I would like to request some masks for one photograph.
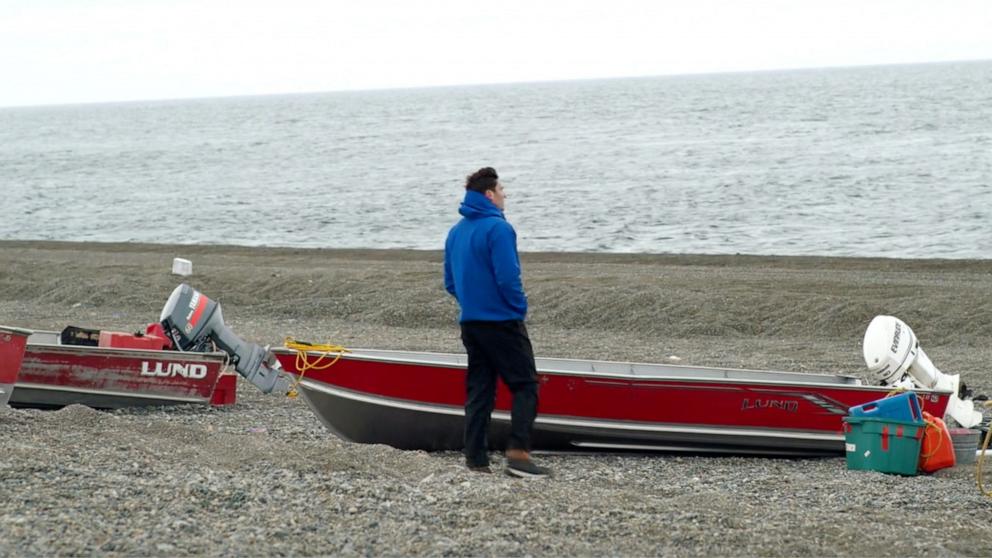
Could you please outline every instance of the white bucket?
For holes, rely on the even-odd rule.
[[[172,268],[172,273],[176,275],[184,276],[188,276],[192,274],[192,262],[189,260],[181,258],[174,258]]]

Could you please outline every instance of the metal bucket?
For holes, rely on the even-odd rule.
[[[976,460],[976,453],[980,442],[979,438],[981,433],[978,429],[952,428],[949,430],[955,454],[955,460],[957,465],[973,464]]]

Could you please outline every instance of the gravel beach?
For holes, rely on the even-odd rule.
[[[977,490],[973,465],[909,478],[846,469],[844,458],[805,460],[717,457],[617,455],[541,455],[555,477],[532,482],[466,472],[460,454],[413,452],[343,442],[326,431],[302,401],[264,396],[242,381],[237,405],[227,408],[180,407],[102,412],[75,405],[58,411],[0,409],[0,556],[101,555],[151,556],[366,555],[951,556],[992,556],[992,501]],[[726,256],[566,254],[523,254],[524,279],[532,309],[529,326],[538,355],[822,372],[864,374],[860,340],[871,317],[885,312],[911,324],[932,361],[944,372],[957,373],[978,393],[992,393],[992,261]],[[442,290],[440,253],[392,250],[310,250],[244,247],[0,241],[0,324],[55,331],[69,325],[128,331],[156,320],[167,296],[182,279],[170,274],[172,257],[193,261],[192,285],[222,304],[227,325],[242,336],[262,344],[280,344],[284,337],[362,347],[459,352],[456,303]]]

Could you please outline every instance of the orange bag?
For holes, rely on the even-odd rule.
[[[923,415],[926,426],[922,439],[920,456],[918,468],[928,474],[944,468],[952,467],[956,464],[956,460],[953,445],[948,428],[942,419],[934,416],[924,410]]]

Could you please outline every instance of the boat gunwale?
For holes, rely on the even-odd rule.
[[[26,329],[13,326],[0,325],[0,332],[4,332],[22,336],[27,337],[35,333],[35,330]]]
[[[850,390],[863,390],[884,393],[892,391],[890,386],[879,386],[862,383],[843,383],[808,381],[798,381],[727,377],[717,378],[626,373],[617,373],[593,371],[560,370],[538,367],[538,373],[560,376],[573,376],[620,379],[634,381],[639,380],[702,383],[723,383],[782,386],[798,386]],[[464,355],[453,353],[421,352],[380,349],[357,349],[349,349],[340,356],[345,359],[408,365],[429,365],[435,367],[465,370],[466,365],[462,363],[443,362],[414,358],[402,358],[398,355],[434,356],[468,358]],[[725,368],[653,363],[537,357],[536,361],[548,360],[584,363],[596,363],[625,366],[668,367],[684,370],[688,373],[694,370],[718,371],[748,374],[779,375],[791,378],[835,378],[862,381],[855,376],[797,372]],[[916,389],[916,393],[925,394],[950,395],[951,391]],[[275,354],[294,355],[296,350],[281,347],[271,349]],[[307,351],[308,355],[338,354],[337,352]],[[371,351],[396,355],[360,354],[359,351]]]
[[[147,355],[153,358],[162,359],[174,358],[183,360],[212,362],[217,361],[223,364],[228,360],[228,355],[222,351],[200,352],[113,347],[106,347],[83,345],[71,345],[56,343],[32,342],[29,336],[26,344],[25,357],[29,351],[37,352],[41,351],[67,353],[93,353],[97,356],[119,356],[132,357],[142,355]],[[43,330],[28,330],[34,333],[59,335],[59,332]]]

